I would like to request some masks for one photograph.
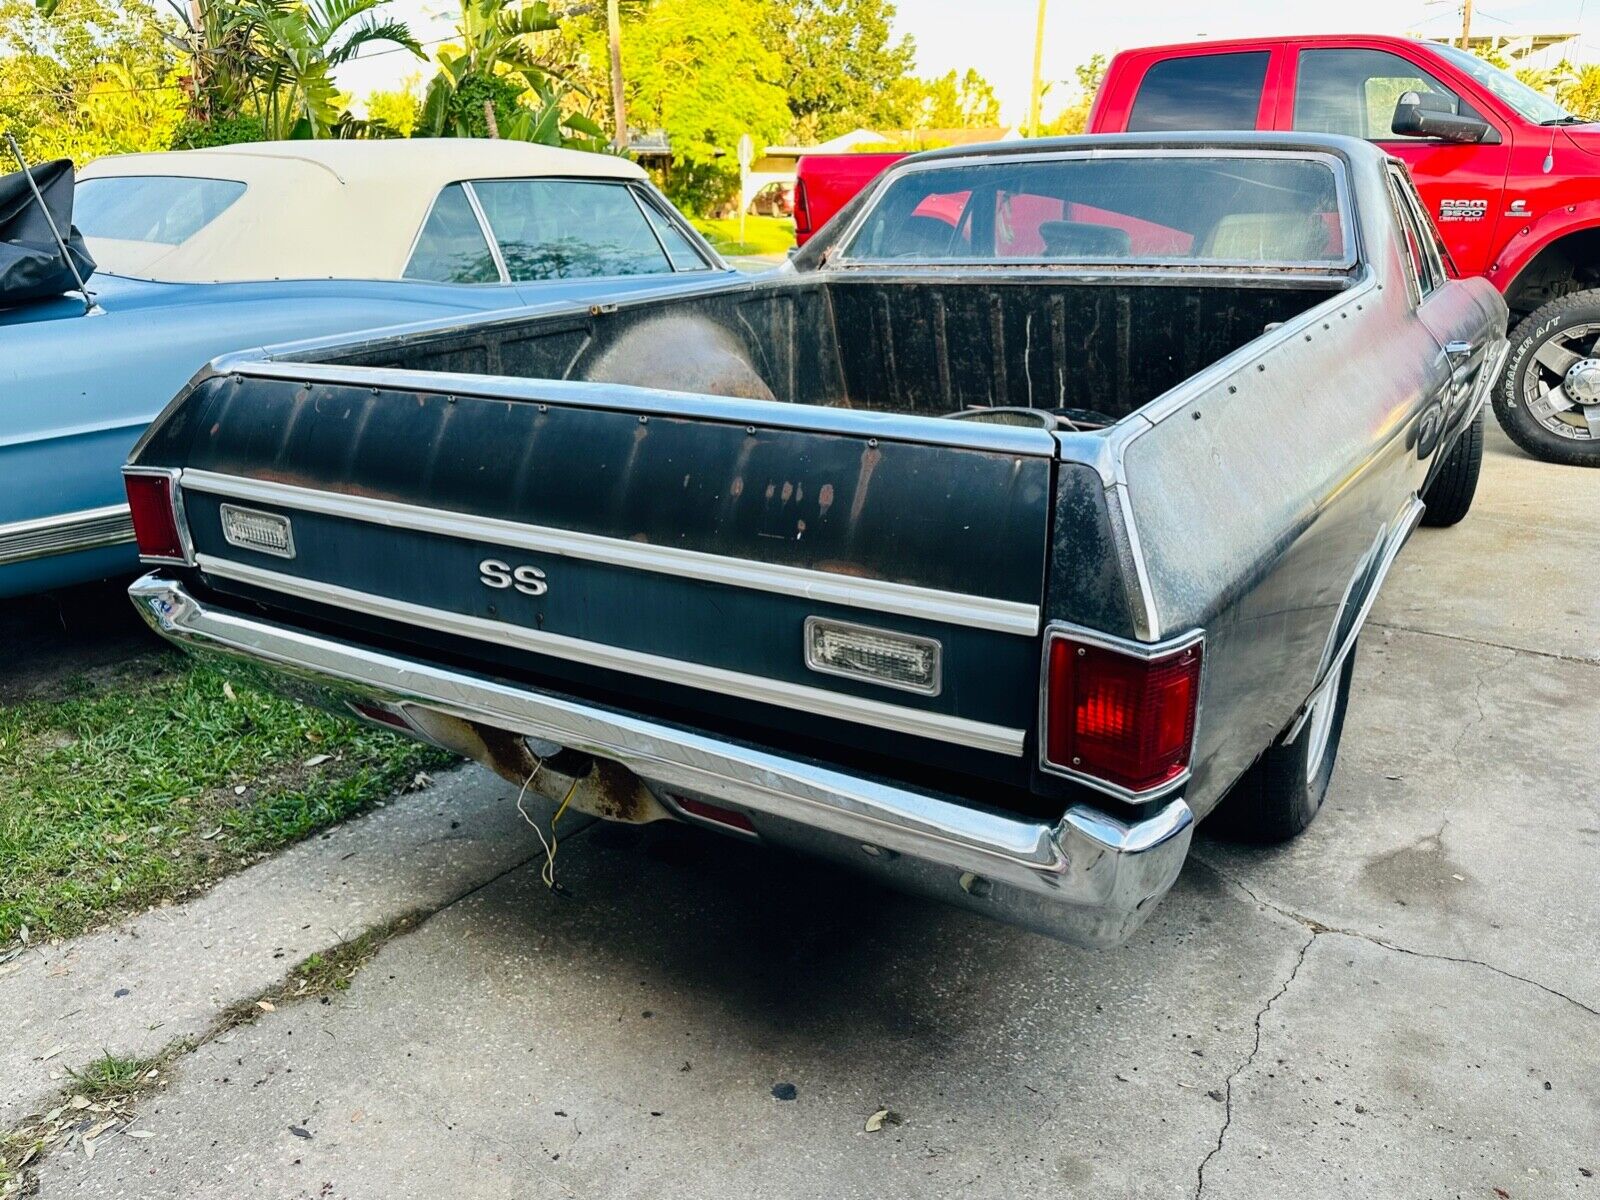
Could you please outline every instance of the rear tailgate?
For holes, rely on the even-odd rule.
[[[953,766],[1025,783],[1037,702],[1039,609],[1047,554],[1054,440],[1041,431],[576,383],[275,363],[211,378],[166,417],[139,454],[141,466],[182,466],[183,500],[200,573],[211,588],[469,661],[472,667],[653,713]],[[937,642],[937,690],[911,691],[807,666],[805,622],[813,617]],[[224,506],[288,518],[293,556],[250,547],[223,530]]]

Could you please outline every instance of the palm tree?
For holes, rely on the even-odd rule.
[[[257,102],[268,138],[327,137],[338,129],[342,116],[332,75],[333,69],[355,57],[361,47],[374,42],[389,42],[422,57],[420,46],[404,22],[373,15],[388,0],[244,0],[236,6],[242,18],[254,26],[259,57],[252,72]]]
[[[553,57],[547,36],[561,29],[546,0],[462,0],[456,42],[438,49],[439,70],[425,93],[417,133],[427,136],[466,136],[487,130],[489,136],[554,145],[578,145],[597,149],[604,130],[582,113],[564,111],[563,101],[574,89],[567,69]]]

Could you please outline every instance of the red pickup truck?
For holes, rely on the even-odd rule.
[[[1537,458],[1600,467],[1600,123],[1573,114],[1505,72],[1453,46],[1385,36],[1310,36],[1192,43],[1125,51],[1113,58],[1090,112],[1089,133],[1226,129],[1292,130],[1353,135],[1376,142],[1406,163],[1459,274],[1486,276],[1504,294],[1512,314],[1511,350],[1493,396],[1496,415],[1512,439]],[[816,228],[844,201],[827,178],[841,176],[840,155],[801,161],[807,227]],[[879,170],[893,157],[875,154]]]

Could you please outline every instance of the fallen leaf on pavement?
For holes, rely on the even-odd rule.
[[[153,1132],[146,1130],[130,1130],[126,1132],[126,1136],[137,1139],[147,1139],[155,1136]]]
[[[88,1108],[90,1103],[87,1097],[80,1094],[72,1097],[69,1103],[70,1107],[75,1110],[80,1110]]]
[[[886,1108],[880,1108],[870,1115],[865,1122],[864,1131],[869,1133],[878,1132],[886,1125],[896,1125],[900,1123],[900,1118],[897,1114]]]
[[[58,1044],[48,1050],[40,1057],[39,1061],[47,1061],[61,1053],[66,1048],[64,1044]]]
[[[261,999],[257,1001],[257,1006],[265,1012],[275,1012],[275,1005],[271,1002],[265,999]]]

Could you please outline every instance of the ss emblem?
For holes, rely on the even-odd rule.
[[[500,560],[486,559],[479,564],[481,584],[499,590],[514,588],[519,592],[529,596],[542,596],[549,590],[545,574],[540,568],[530,565],[512,566]]]

